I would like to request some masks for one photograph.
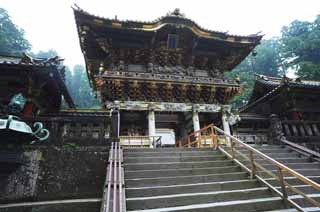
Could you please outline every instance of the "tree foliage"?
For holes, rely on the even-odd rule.
[[[246,104],[248,100],[253,89],[255,78],[255,74],[261,74],[269,76],[277,76],[281,75],[282,69],[280,46],[279,39],[274,37],[270,39],[262,40],[261,44],[257,47],[253,53],[251,54],[240,64],[231,72],[225,74],[225,76],[234,79],[239,78],[241,83],[244,87],[244,92],[240,95],[236,97],[232,103],[236,107]]]
[[[66,85],[74,101],[78,108],[100,108],[101,104],[97,98],[95,98],[95,95],[92,89],[89,84],[88,78],[85,69],[86,68],[82,65],[74,65],[72,73],[69,68],[67,68],[65,73],[66,79]]]
[[[297,20],[292,22],[289,26],[284,26],[282,29],[281,43],[283,58],[286,67],[295,70],[298,75],[306,79],[320,80],[320,19],[320,15],[318,15],[314,22],[300,21]]]
[[[0,9],[0,54],[7,55],[19,55],[23,52],[30,50],[31,45],[30,44],[24,36],[24,31],[13,23],[10,17],[5,9],[1,8]]]
[[[69,66],[65,66],[65,73],[64,71],[65,79],[65,83],[71,96],[77,107],[78,108],[100,108],[100,103],[95,96],[92,88],[90,87],[85,68],[83,65],[78,64],[74,66],[72,70],[71,70]],[[59,55],[57,51],[53,49],[49,49],[48,51],[42,51],[42,50],[36,53],[30,53],[32,57],[39,58],[49,58],[54,57]]]

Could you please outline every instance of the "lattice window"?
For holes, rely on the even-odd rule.
[[[174,34],[168,34],[167,44],[167,48],[172,49],[174,49],[178,47],[178,37],[179,39],[178,35]]]

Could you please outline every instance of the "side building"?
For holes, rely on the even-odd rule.
[[[0,55],[0,73],[1,77],[0,92],[0,106],[3,111],[4,106],[8,105],[11,99],[14,95],[21,94],[25,100],[25,107],[23,113],[24,116],[37,116],[42,114],[58,112],[61,109],[63,98],[67,108],[75,108],[75,105],[66,87],[64,80],[64,66],[60,64],[62,59],[56,57],[41,59],[36,59],[25,54],[21,57],[8,56]]]
[[[106,163],[108,159],[110,122],[109,111],[103,110],[78,110],[69,93],[65,81],[64,68],[59,57],[39,59],[25,55],[21,57],[5,56],[0,56],[0,211],[19,211],[23,212],[40,211],[52,212],[57,211],[90,211],[93,207],[98,209],[100,205],[98,201],[80,204],[74,203],[69,204],[41,205],[18,205],[22,202],[34,202],[54,200],[88,198],[102,198],[102,186],[104,182]],[[25,132],[24,126],[28,125],[34,133],[39,130],[33,124],[40,121],[50,134],[49,138],[43,141],[38,141]],[[8,125],[9,116],[14,117]],[[2,208],[8,204],[8,208]]]
[[[278,78],[259,75],[256,80],[252,94],[247,105],[243,106],[240,110],[241,121],[233,132],[248,142],[264,142],[275,143],[279,142],[279,138],[284,137],[288,140],[300,144],[302,144],[312,149],[319,150],[320,132],[320,103],[319,99],[320,91],[320,81],[304,80],[300,78],[292,79],[286,77]]]

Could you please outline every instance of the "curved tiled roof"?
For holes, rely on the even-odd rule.
[[[22,57],[12,56],[0,55],[0,64],[13,65],[33,66],[39,66],[43,67],[54,66],[59,66],[61,61],[65,60],[63,59],[62,59],[57,56],[56,57],[39,59],[40,58],[34,58],[30,56],[25,53],[23,53]]]
[[[266,100],[282,89],[284,87],[294,88],[315,89],[320,89],[320,81],[308,80],[302,80],[301,78],[291,79],[285,76],[283,78],[275,77],[270,77],[262,75],[257,75],[257,78],[248,104],[243,106],[238,111],[243,112]],[[259,90],[263,89],[265,91],[261,94],[257,93],[258,88]]]
[[[199,36],[204,38],[222,40],[228,42],[251,43],[259,43],[263,36],[258,33],[246,36],[234,35],[229,34],[225,32],[215,31],[206,29],[200,26],[196,22],[192,20],[187,18],[179,12],[176,13],[177,9],[173,12],[161,17],[156,20],[150,22],[136,21],[112,19],[107,18],[91,14],[76,6],[74,9],[73,7],[76,18],[76,20],[80,18],[80,16],[91,19],[95,24],[99,25],[103,25],[115,28],[122,28],[135,30],[150,31],[156,31],[161,28],[167,25],[178,25],[189,28],[192,31]]]
[[[258,83],[267,87],[271,87],[269,88],[275,87],[281,84],[282,83],[286,84],[289,87],[296,87],[313,88],[320,87],[320,81],[308,80],[304,80],[300,78],[293,79],[285,77],[281,78],[277,77],[270,77],[262,75],[258,75],[257,78],[256,83]]]

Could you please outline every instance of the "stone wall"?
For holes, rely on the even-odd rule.
[[[101,198],[105,178],[109,149],[108,145],[94,145],[94,142],[90,146],[72,142],[67,142],[62,145],[49,145],[45,146],[29,145],[21,147],[7,147],[5,151],[16,155],[20,158],[23,165],[18,166],[15,170],[8,174],[0,173],[0,203],[15,203],[22,202],[54,200],[72,199],[95,198]],[[82,206],[77,210],[70,209],[78,204],[71,204],[34,207],[29,207],[6,209],[0,209],[0,211],[14,211],[25,212],[46,211],[50,212],[57,211],[93,211],[89,208],[94,207],[97,212],[101,203],[89,203],[87,204],[81,203]],[[5,149],[1,148],[0,154]],[[60,209],[70,207],[69,209]],[[88,210],[84,210],[87,206]]]

